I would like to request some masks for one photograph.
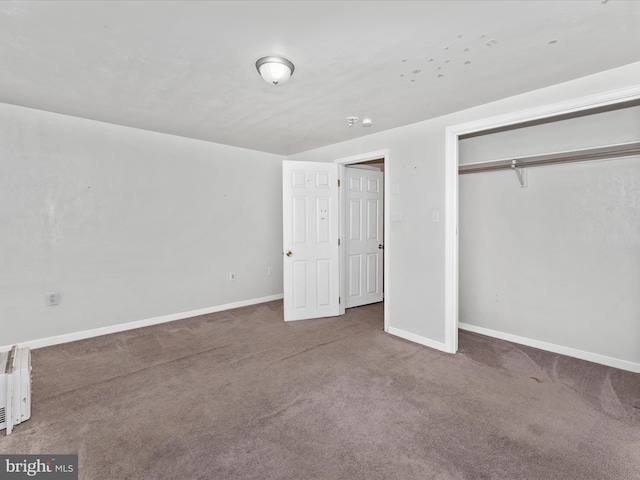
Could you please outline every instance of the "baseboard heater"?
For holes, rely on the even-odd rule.
[[[10,351],[0,352],[0,430],[5,429],[7,436],[11,433],[14,426],[23,422],[30,418],[31,414],[31,353],[29,348],[19,348],[15,345]]]

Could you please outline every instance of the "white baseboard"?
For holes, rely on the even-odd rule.
[[[448,352],[445,343],[440,342],[405,331],[394,327],[388,327],[387,332],[388,333],[419,344],[445,352]]]
[[[458,327],[461,329],[504,340],[572,357],[636,373],[640,373],[640,363],[619,359],[599,354],[580,350],[564,346],[515,335],[464,323],[459,323]]]
[[[178,320],[232,309],[247,306],[283,299],[283,294],[279,294],[270,296],[252,299],[210,307],[151,318],[119,324],[71,333],[44,338],[31,340],[19,343],[18,347],[27,347],[31,349],[36,349],[45,347],[124,331]],[[0,351],[10,350],[12,345],[0,347]]]

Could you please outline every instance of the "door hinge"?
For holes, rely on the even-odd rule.
[[[338,246],[342,245],[341,244],[340,238],[338,238]]]
[[[341,182],[339,178],[338,180],[338,187],[342,186],[341,185]]]
[[[341,304],[341,297],[339,297],[339,304]]]

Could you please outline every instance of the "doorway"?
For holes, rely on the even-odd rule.
[[[343,184],[343,204],[341,209],[344,232],[342,243],[345,253],[345,262],[341,269],[343,273],[341,281],[346,284],[345,309],[383,301],[383,274],[384,270],[383,249],[384,190],[383,185],[384,175],[382,158],[379,163],[353,164],[345,167],[346,178]]]
[[[346,254],[342,241],[345,237],[344,219],[346,215],[342,210],[345,203],[345,188],[341,188],[347,178],[347,168],[351,165],[360,164],[360,169],[384,170],[383,178],[378,182],[378,186],[383,192],[381,212],[389,211],[388,185],[389,157],[387,149],[370,153],[335,160],[331,162],[283,161],[283,269],[284,321],[304,320],[323,317],[345,315],[346,283],[345,268]],[[377,225],[382,224],[382,233],[377,235],[376,257],[380,257],[378,270],[382,270],[382,281],[378,280],[379,290],[385,289],[383,307],[384,331],[388,333],[390,326],[389,309],[389,267],[388,216],[381,216]]]
[[[389,318],[389,277],[387,216],[383,213],[388,210],[388,176],[389,158],[388,149],[334,160],[338,167],[338,177],[343,188],[340,188],[340,238],[344,240],[340,249],[340,298],[345,300],[340,302],[340,315],[344,314],[347,308],[384,301],[384,331],[388,332]],[[370,209],[365,208],[366,203],[356,204],[360,196],[366,201],[366,190],[375,190],[373,183],[367,189],[364,182],[375,181],[376,176],[380,176],[381,199],[376,199],[372,191],[369,195]],[[365,237],[362,242],[357,241],[350,243],[353,229],[351,223],[356,215],[364,222],[355,221],[360,227],[360,237]],[[362,195],[355,193],[355,201],[349,201],[350,182],[360,186],[355,190],[363,190]],[[366,223],[362,217],[364,211],[369,218]],[[355,175],[360,170],[364,175]],[[376,227],[376,232],[372,232],[372,227]],[[364,172],[372,172],[371,176]]]

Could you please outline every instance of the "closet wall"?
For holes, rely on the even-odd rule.
[[[502,171],[459,175],[460,326],[492,334],[530,340],[588,358],[609,357],[640,365],[640,210],[640,157],[627,157],[588,162],[528,168],[528,187],[521,189],[514,171]],[[640,107],[635,107],[588,116],[460,140],[460,164],[472,163],[640,140]]]

